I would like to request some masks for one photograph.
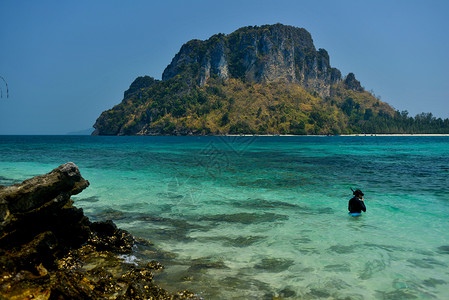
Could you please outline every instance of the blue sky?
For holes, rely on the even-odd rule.
[[[123,93],[137,76],[148,75],[160,79],[163,71],[184,43],[192,39],[206,39],[217,33],[228,34],[243,26],[280,23],[305,28],[312,34],[316,48],[323,48],[328,51],[332,66],[341,70],[344,75],[351,71],[367,90],[373,90],[375,94],[398,110],[408,110],[412,116],[422,112],[431,112],[437,117],[449,118],[449,9],[449,0],[413,1],[344,1],[300,1],[231,0],[225,1],[174,0],[156,1],[33,1],[1,0],[0,5],[0,74],[8,84],[10,97],[6,99],[6,85],[0,81],[3,96],[0,100],[0,134],[61,134],[90,128],[101,113],[122,101]]]

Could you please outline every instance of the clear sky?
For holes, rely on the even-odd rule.
[[[344,75],[351,71],[367,90],[373,90],[375,94],[398,110],[408,110],[412,116],[422,112],[431,112],[435,117],[449,118],[449,0],[378,0],[372,1],[348,0],[235,1],[166,0],[136,1],[38,1],[0,0],[0,74],[8,84],[9,94],[7,99],[5,83],[0,79],[1,96],[0,101],[0,134],[61,134],[91,128],[100,113],[121,102],[124,92],[136,77],[146,75],[160,79],[163,71],[183,44],[192,39],[206,39],[217,33],[228,34],[243,26],[281,23],[307,29],[312,35],[316,48],[325,48],[330,56],[331,65],[341,70]]]

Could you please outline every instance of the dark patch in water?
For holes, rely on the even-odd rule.
[[[406,251],[404,248],[395,246],[385,245],[370,243],[364,243],[363,246],[368,248],[372,248],[384,250],[388,252],[402,251]]]
[[[207,227],[202,225],[194,224],[191,223],[185,220],[181,219],[168,218],[164,217],[148,215],[141,215],[137,217],[138,220],[152,223],[153,224],[168,226],[176,228],[176,229],[181,231],[186,232],[193,230],[203,231],[207,231],[211,229],[211,227]]]
[[[289,287],[287,287],[279,291],[279,297],[284,298],[292,298],[297,296],[296,292],[292,289]]]
[[[436,266],[444,266],[444,264],[432,258],[425,258],[423,259],[408,259],[407,261],[415,266],[422,268],[431,269],[432,269]]]
[[[231,288],[231,291],[234,292],[237,290],[242,290],[247,291],[250,287],[255,288],[259,291],[261,291],[267,293],[269,292],[269,289],[266,283],[254,279],[250,279],[243,277],[225,277],[220,283],[220,287]],[[239,294],[242,296],[243,294],[244,293]],[[268,299],[272,299],[274,298],[270,298]],[[244,299],[244,297],[241,298]],[[251,299],[251,297],[248,298]]]
[[[334,214],[334,212],[332,208],[331,207],[313,208],[303,206],[298,207],[297,213],[300,214],[312,215],[325,214]]]
[[[439,247],[438,248],[438,252],[442,254],[449,254],[449,247],[448,245],[444,245]]]
[[[337,264],[333,265],[328,265],[324,267],[325,272],[326,271],[339,272],[350,272],[350,268],[349,265],[345,264]]]
[[[293,262],[295,261],[288,259],[268,258],[263,258],[259,263],[254,266],[254,268],[264,270],[268,272],[281,272],[286,270],[295,263]]]
[[[344,297],[338,296],[334,299],[354,300],[363,300],[365,299],[362,295],[358,294],[345,294]]]
[[[148,232],[149,236],[154,237],[155,240],[164,240],[187,241],[191,241],[192,239],[187,235],[188,231],[183,231],[176,229],[172,228],[166,229],[168,228],[156,228],[158,229],[154,229],[148,230]]]
[[[429,279],[423,281],[423,283],[425,286],[432,287],[437,287],[435,286],[445,284],[447,283],[446,281],[433,278],[429,278]]]
[[[413,293],[415,292],[404,289],[400,289],[389,292],[377,291],[376,293],[376,297],[377,299],[390,300],[394,300],[413,299],[418,299],[418,297]]]
[[[0,186],[9,186],[17,183],[21,183],[22,181],[20,180],[9,178],[1,176],[0,177]]]
[[[202,237],[196,238],[196,241],[201,242],[207,243],[214,242],[222,242],[224,246],[231,247],[237,247],[242,248],[250,246],[261,241],[265,239],[267,237],[261,236],[240,236],[236,238],[233,238],[225,236],[215,236],[213,237]]]
[[[315,248],[302,248],[297,250],[302,254],[319,254],[319,251]]]
[[[150,261],[155,259],[158,260],[172,260],[176,258],[177,254],[160,249],[156,247],[153,243],[148,240],[141,238],[136,238],[136,251],[133,252],[134,256],[135,255],[140,259],[146,261]]]
[[[408,280],[400,279],[396,278],[398,279],[394,279],[392,283],[392,288],[396,290],[412,290],[417,291],[422,289],[422,286],[416,282],[412,280]]]
[[[340,245],[336,245],[332,246],[328,249],[339,254],[344,254],[353,253],[356,247],[355,245],[348,246]]]
[[[191,265],[187,271],[190,273],[199,273],[197,272],[203,273],[207,271],[209,269],[229,269],[224,263],[223,261],[219,260],[215,260],[214,258],[210,257],[202,257],[204,258],[195,259],[191,261]]]
[[[272,201],[261,199],[254,199],[248,198],[247,200],[241,201],[234,201],[230,203],[233,207],[248,209],[290,209],[295,211],[300,214],[333,214],[334,212],[331,207],[313,208],[307,206],[303,206],[286,202],[280,201]]]
[[[262,299],[270,300],[273,299],[297,299],[297,293],[290,287],[286,287],[282,289],[277,291],[278,292],[272,292],[265,294],[263,298]]]
[[[312,240],[311,239],[306,237],[303,237],[295,240],[298,242],[301,243],[310,243]]]
[[[434,252],[421,249],[416,249],[413,251],[420,255],[429,256],[433,256],[435,255]]]
[[[341,291],[351,291],[351,286],[344,281],[340,279],[334,278],[330,278],[328,279],[324,279],[310,284],[306,287],[310,290],[309,291],[304,299],[349,299],[358,299],[358,297],[353,297],[355,298],[350,297],[342,298]]]
[[[99,197],[97,196],[90,196],[92,197],[83,198],[79,198],[75,199],[75,202],[87,202],[92,203],[97,202],[99,201]]]
[[[124,212],[118,210],[112,209],[106,209],[92,216],[92,217],[97,220],[122,220],[127,218],[127,214]]]
[[[147,215],[142,214],[136,217],[137,220],[152,224],[156,228],[146,229],[145,234],[153,238],[162,240],[166,240],[189,241],[193,238],[188,237],[188,233],[192,231],[207,231],[211,229],[211,226],[205,226],[191,223],[181,219],[176,219],[157,216]]]
[[[259,242],[265,239],[267,237],[259,236],[239,236],[241,237],[233,238],[228,238],[224,244],[225,246],[240,247],[247,247]]]
[[[230,223],[253,224],[268,222],[283,221],[288,219],[288,216],[279,214],[269,213],[257,214],[259,213],[237,213],[235,214],[226,214],[212,215],[206,216],[199,218],[200,221],[223,222]]]
[[[334,212],[332,208],[328,207],[323,207],[325,208],[319,208],[314,210],[315,213],[318,214],[334,214]]]
[[[309,273],[315,271],[315,268],[309,267],[301,269],[301,272],[305,273]]]
[[[400,210],[400,208],[398,207],[390,206],[391,210],[396,212]]]
[[[386,268],[386,263],[383,261],[375,259],[375,260],[370,261],[366,262],[364,268],[360,274],[359,273],[359,278],[363,280],[370,279],[374,274],[383,270]]]
[[[260,199],[252,199],[250,198],[244,201],[235,201],[231,203],[232,206],[240,208],[255,209],[275,209],[279,208],[284,209],[295,209],[300,208],[300,206],[280,201],[271,201]]]
[[[310,292],[306,294],[311,296],[315,299],[326,298],[328,298],[332,295],[326,290],[322,289],[310,289]]]
[[[156,206],[148,203],[146,202],[134,202],[132,203],[124,204],[119,206],[120,209],[126,211],[130,211],[135,212],[133,211],[147,210],[149,206],[150,207],[153,209],[151,211],[154,213]]]
[[[160,197],[166,198],[174,200],[179,200],[184,198],[185,196],[183,195],[171,192],[166,192],[168,193],[157,193],[156,195]]]

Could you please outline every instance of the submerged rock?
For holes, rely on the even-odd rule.
[[[228,269],[228,268],[223,261],[219,260],[215,260],[214,258],[208,257],[203,257],[205,258],[200,258],[192,260],[192,265],[189,267],[188,272],[191,273],[199,272],[203,272],[209,269]]]
[[[92,230],[92,234],[89,240],[89,243],[96,246],[96,249],[100,251],[105,250],[113,251],[119,253],[127,253],[131,252],[134,244],[134,240],[133,236],[126,231],[118,228],[116,226],[110,219],[106,221],[92,223],[90,227]]]
[[[286,259],[276,258],[266,257],[268,258],[263,258],[259,263],[254,266],[255,269],[258,269],[263,270],[267,272],[281,272],[286,270],[295,263],[294,262],[294,261],[290,259]]]
[[[268,222],[284,221],[288,219],[288,216],[279,214],[271,213],[265,213],[261,214],[255,213],[236,213],[234,214],[221,214],[204,216],[198,219],[201,221],[222,222],[230,223],[253,224]]]
[[[0,185],[0,299],[157,299],[196,299],[195,295],[187,291],[171,294],[153,283],[153,272],[163,269],[162,265],[155,261],[129,264],[122,259],[123,254],[130,254],[135,243],[134,237],[126,231],[118,228],[111,220],[91,223],[81,209],[74,207],[70,197],[80,192],[89,186],[89,182],[82,177],[77,166],[72,163],[67,163],[46,174],[28,179],[21,183],[6,187]]]
[[[442,254],[449,254],[449,247],[448,245],[444,245],[439,247],[438,248],[438,252]]]

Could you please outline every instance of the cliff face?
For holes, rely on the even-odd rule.
[[[258,27],[244,27],[228,35],[218,34],[205,41],[193,40],[183,45],[181,49],[163,73],[162,79],[167,80],[186,73],[193,77],[200,86],[204,86],[212,76],[222,79],[234,78],[243,79],[250,82],[263,83],[278,82],[282,81],[301,85],[316,92],[322,96],[329,96],[331,85],[338,83],[342,80],[340,70],[330,67],[329,56],[326,50],[322,49],[316,50],[311,35],[305,29],[277,24]]]

